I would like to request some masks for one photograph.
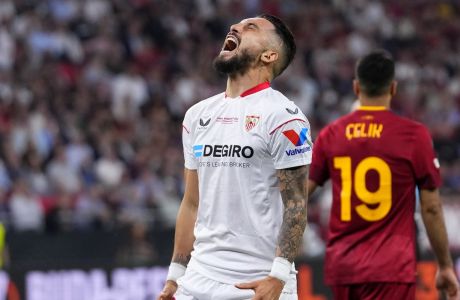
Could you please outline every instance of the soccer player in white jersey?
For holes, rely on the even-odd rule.
[[[228,76],[227,86],[224,92],[197,103],[187,111],[183,124],[183,141],[185,161],[185,193],[177,218],[174,251],[165,286],[158,300],[287,299],[297,299],[296,273],[293,262],[299,250],[306,223],[306,185],[312,150],[309,123],[298,107],[279,92],[271,88],[269,82],[282,73],[294,57],[296,47],[291,31],[277,18],[267,14],[254,18],[246,19],[231,27],[220,53],[214,61],[215,68]]]

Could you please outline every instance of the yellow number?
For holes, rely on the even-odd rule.
[[[363,203],[355,207],[357,214],[367,221],[378,221],[384,218],[390,211],[392,204],[392,176],[390,168],[385,161],[377,157],[368,157],[359,162],[354,173],[354,190],[357,196]],[[352,182],[352,162],[350,157],[334,157],[334,168],[341,170],[342,185],[340,197],[341,199],[341,221],[351,221],[351,195],[353,183]],[[366,185],[366,174],[371,170],[375,170],[379,175],[379,185],[376,191],[369,191]],[[368,205],[377,206],[371,209]]]
[[[351,166],[351,157],[334,157],[334,168],[341,170],[341,174],[342,184],[340,197],[341,199],[341,221],[351,221],[351,193],[352,189]]]

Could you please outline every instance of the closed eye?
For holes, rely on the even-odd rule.
[[[256,30],[260,28],[254,23],[248,23],[245,27],[248,29],[254,29]]]

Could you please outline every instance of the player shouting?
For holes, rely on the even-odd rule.
[[[279,92],[271,88],[269,82],[282,73],[293,59],[296,47],[293,36],[281,20],[268,14],[244,20],[231,27],[220,53],[214,62],[215,69],[228,76],[226,91],[200,102],[187,111],[183,124],[183,141],[185,161],[185,193],[177,218],[174,251],[165,287],[158,299],[164,300],[173,299],[179,300],[198,299],[297,299],[296,275],[293,261],[298,253],[306,223],[306,190],[308,166],[311,160],[311,148],[309,123],[298,107]]]

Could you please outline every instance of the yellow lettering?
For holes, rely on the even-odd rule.
[[[383,124],[369,123],[370,124],[364,123],[351,123],[346,126],[345,134],[347,139],[350,140],[354,138],[380,138],[381,134],[383,130]]]
[[[381,137],[381,134],[383,130],[383,124],[376,124],[374,134],[374,136],[372,137],[379,138]]]
[[[366,132],[366,124],[364,123],[360,123],[361,127],[361,137],[368,137],[368,134]]]
[[[369,137],[373,138],[373,134],[374,130],[376,124],[372,123],[370,125],[369,123],[368,133],[368,137]]]
[[[352,135],[356,138],[359,138],[361,134],[360,124],[359,123],[355,123],[354,126],[354,135]]]
[[[351,140],[353,138],[352,133],[352,126],[353,128],[354,124],[348,124],[346,128],[345,134],[348,140]]]

